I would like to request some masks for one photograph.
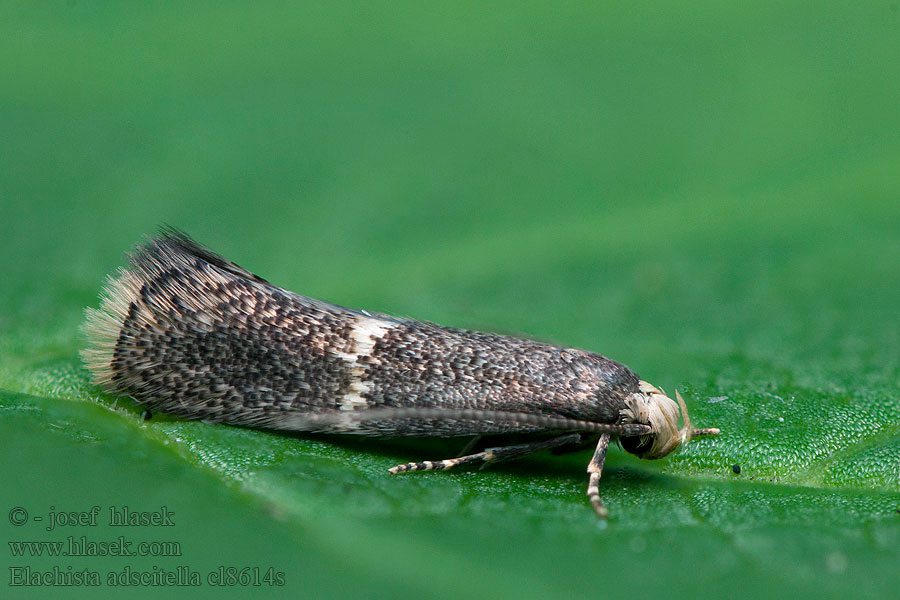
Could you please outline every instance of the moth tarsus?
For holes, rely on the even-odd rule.
[[[435,461],[412,462],[395,466],[388,470],[392,475],[427,470],[444,470],[463,465],[479,465],[484,466],[497,462],[518,458],[541,451],[581,442],[581,433],[570,433],[544,440],[528,443],[486,448],[484,451],[454,458]]]
[[[599,482],[610,438],[617,438],[625,450],[647,459],[661,458],[693,437],[718,434],[718,429],[692,429],[684,401],[676,391],[677,402],[621,364],[599,354],[512,337],[455,328],[338,306],[284,290],[205,248],[180,231],[168,227],[135,248],[128,267],[109,279],[99,309],[88,309],[85,329],[90,343],[82,354],[95,382],[108,392],[131,396],[150,410],[187,418],[262,428],[389,437],[441,437],[521,434],[533,440],[448,459],[397,465],[390,473],[444,469],[513,459],[546,449],[568,449],[597,444],[588,468],[590,502],[599,517],[608,514],[599,494]]]

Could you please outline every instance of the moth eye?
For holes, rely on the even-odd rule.
[[[650,449],[652,447],[653,439],[653,435],[645,435],[641,436],[623,437],[620,440],[622,447],[628,452],[640,456]]]

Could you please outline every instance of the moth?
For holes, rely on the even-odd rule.
[[[442,460],[412,462],[390,468],[391,474],[494,463],[548,449],[593,446],[587,494],[598,517],[607,517],[598,486],[610,440],[617,439],[625,450],[645,459],[659,459],[694,437],[719,434],[718,428],[692,429],[684,399],[676,392],[677,403],[625,366],[599,354],[509,336],[466,330],[334,305],[282,289],[205,248],[177,229],[165,228],[133,249],[128,266],[109,278],[98,309],[87,308],[85,330],[89,343],[82,355],[95,383],[110,393],[129,396],[150,409],[189,419],[269,429],[390,437],[444,437],[522,434],[524,442]]]

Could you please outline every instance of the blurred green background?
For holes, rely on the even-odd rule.
[[[21,506],[33,515],[126,505],[137,511],[167,507],[177,515],[173,528],[46,527],[2,521],[4,541],[88,539],[177,540],[182,557],[16,557],[6,542],[0,552],[5,587],[12,566],[109,571],[189,568],[204,575],[222,565],[285,572],[285,585],[257,590],[272,597],[508,597],[703,596],[888,597],[900,586],[900,19],[897,2],[650,3],[378,3],[86,2],[0,3],[0,514]],[[233,260],[286,288],[330,301],[458,326],[521,334],[603,353],[627,364],[655,384],[684,391],[696,425],[722,427],[721,438],[700,440],[664,461],[643,462],[612,449],[600,488],[612,518],[598,524],[584,496],[588,455],[541,456],[487,470],[390,478],[385,469],[396,462],[452,456],[459,443],[379,443],[285,435],[155,418],[145,423],[133,402],[100,395],[78,359],[82,314],[128,247],[165,222],[179,227]],[[120,595],[107,585],[99,588],[8,588],[17,597]],[[247,589],[203,586],[192,596],[236,596]],[[138,598],[174,589],[145,586],[125,590]]]

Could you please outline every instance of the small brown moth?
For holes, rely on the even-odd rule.
[[[550,448],[596,445],[589,467],[588,497],[598,516],[608,516],[597,487],[611,437],[617,438],[625,450],[646,459],[662,458],[693,437],[718,434],[718,428],[692,429],[683,398],[676,392],[677,403],[623,365],[598,354],[502,335],[451,328],[430,323],[341,307],[286,291],[206,249],[181,232],[167,228],[135,249],[130,266],[109,280],[99,309],[88,309],[86,328],[90,346],[82,354],[96,382],[109,392],[131,396],[151,410],[194,419],[263,428],[392,437],[446,437],[522,433],[526,443],[496,447],[457,458],[393,466],[391,474],[505,461]]]

